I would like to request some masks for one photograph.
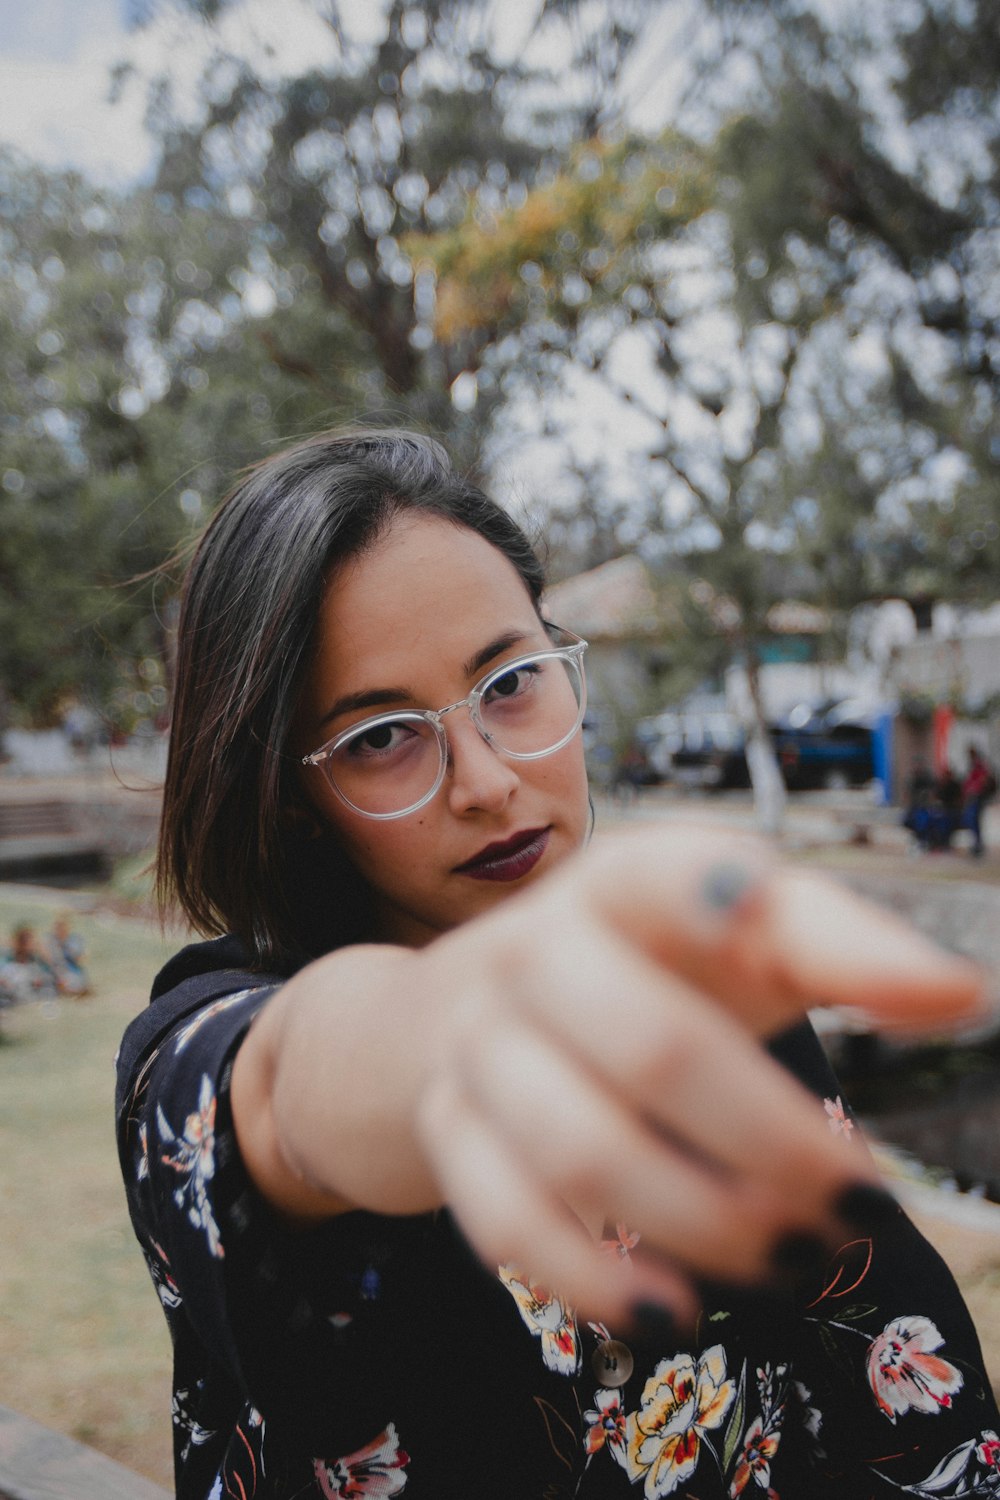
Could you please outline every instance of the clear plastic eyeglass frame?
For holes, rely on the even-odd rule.
[[[449,752],[444,718],[460,708],[467,707],[471,720],[482,739],[494,750],[513,760],[536,760],[555,753],[564,747],[580,729],[586,709],[587,697],[583,659],[588,642],[568,630],[549,626],[550,630],[571,644],[527,653],[506,661],[491,670],[477,683],[466,697],[438,710],[396,710],[376,715],[353,724],[315,751],[301,758],[301,764],[321,769],[334,794],[355,813],[382,822],[409,815],[425,806],[439,791],[447,771]],[[334,778],[329,767],[333,756],[342,745],[382,726],[417,722],[431,726],[439,747],[439,768],[431,787],[418,800],[403,808],[387,812],[375,812],[359,807],[347,797]],[[569,673],[578,673],[580,690],[576,718],[571,728],[554,743],[536,751],[513,751],[499,745],[482,721],[480,705],[492,686],[504,677],[529,664],[563,659],[568,665]]]

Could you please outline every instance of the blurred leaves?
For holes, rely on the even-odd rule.
[[[76,694],[120,716],[144,661],[168,663],[172,584],[150,570],[191,539],[233,474],[272,445],[339,420],[377,415],[441,432],[463,466],[478,463],[498,441],[542,440],[564,454],[549,523],[558,573],[638,547],[655,566],[700,579],[729,606],[728,647],[751,652],[776,598],[811,598],[835,614],[866,598],[927,589],[967,600],[993,594],[1000,556],[997,389],[1000,372],[1000,46],[991,0],[914,0],[902,18],[886,7],[852,7],[828,26],[793,0],[705,0],[684,15],[702,29],[673,127],[645,130],[627,121],[637,59],[650,77],[674,58],[657,27],[670,7],[643,0],[606,6],[543,0],[533,32],[561,40],[561,64],[497,59],[498,8],[484,0],[390,0],[377,41],[359,45],[334,4],[320,7],[327,39],[306,71],[285,78],[226,47],[240,0],[134,0],[131,22],[145,26],[166,8],[215,41],[195,122],[177,110],[168,77],[153,81],[149,106],[161,147],[154,180],[117,195],[6,156],[0,165],[0,679],[17,714],[43,722]],[[606,418],[612,442],[580,444],[579,405]]]
[[[600,137],[572,151],[567,167],[525,193],[523,200],[495,214],[472,209],[456,228],[422,236],[411,233],[403,243],[417,265],[426,264],[433,270],[437,289],[435,331],[443,344],[452,345],[483,329],[493,340],[542,314],[572,329],[582,308],[597,292],[606,308],[629,287],[633,302],[641,292],[648,300],[657,275],[642,263],[642,251],[702,214],[712,201],[705,154],[679,136],[665,136],[658,142],[630,139],[605,141]]]

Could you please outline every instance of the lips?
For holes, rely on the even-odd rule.
[[[466,875],[474,879],[503,882],[518,880],[531,871],[542,857],[548,844],[551,829],[547,827],[540,829],[532,829],[516,835],[509,840],[488,845],[471,859],[456,868],[456,872]]]

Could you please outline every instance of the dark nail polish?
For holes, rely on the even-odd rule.
[[[779,1238],[771,1249],[770,1258],[772,1268],[778,1276],[797,1285],[811,1277],[819,1276],[829,1260],[829,1249],[820,1236],[807,1232],[790,1232]]]
[[[657,1345],[663,1354],[674,1352],[678,1344],[677,1324],[671,1313],[661,1305],[651,1302],[639,1302],[632,1309],[632,1313],[638,1335],[646,1342]]]
[[[833,1204],[834,1212],[845,1222],[853,1228],[864,1231],[871,1231],[886,1226],[898,1217],[900,1210],[898,1202],[888,1190],[873,1183],[859,1182],[851,1185],[836,1198]]]
[[[702,886],[702,898],[707,906],[720,913],[730,910],[736,906],[756,882],[756,875],[740,864],[721,863],[712,867],[705,876]]]

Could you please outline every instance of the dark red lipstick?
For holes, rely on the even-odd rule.
[[[489,844],[471,859],[456,868],[457,873],[462,873],[474,879],[503,882],[516,881],[531,871],[545,853],[551,830],[547,827],[524,831],[503,842]]]

